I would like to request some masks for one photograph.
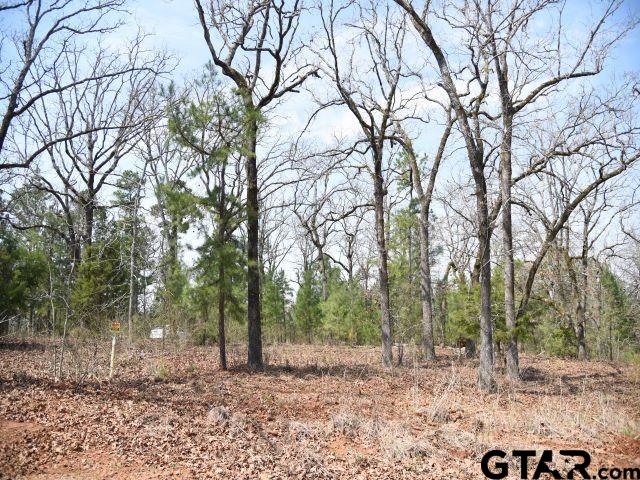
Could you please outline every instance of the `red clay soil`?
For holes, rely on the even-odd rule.
[[[230,347],[231,371],[219,371],[214,347],[171,348],[163,352],[156,346],[121,349],[115,379],[107,381],[108,342],[83,359],[80,347],[68,352],[69,369],[64,380],[55,382],[52,373],[53,350],[48,344],[0,344],[0,478],[51,479],[200,479],[207,478],[258,479],[302,478],[387,479],[419,478],[423,479],[482,478],[480,459],[487,450],[580,448],[591,453],[594,473],[600,467],[640,467],[640,370],[630,365],[522,356],[523,383],[510,386],[500,374],[497,394],[481,394],[475,389],[476,362],[460,358],[456,349],[441,349],[436,364],[426,364],[405,353],[405,366],[386,371],[379,367],[379,349],[367,347],[272,346],[266,349],[267,368],[261,373],[250,373],[240,365],[245,354],[241,346]],[[513,461],[509,478],[520,477]],[[560,471],[570,468],[559,463],[555,465]]]

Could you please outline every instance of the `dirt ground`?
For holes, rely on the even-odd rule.
[[[481,394],[474,388],[477,362],[461,358],[457,349],[439,349],[437,364],[420,363],[412,352],[405,354],[405,366],[387,372],[380,367],[378,348],[273,345],[264,350],[268,366],[263,373],[250,373],[241,366],[245,353],[242,346],[230,346],[230,371],[219,371],[215,347],[140,346],[119,348],[116,377],[107,381],[108,340],[106,345],[72,349],[67,352],[68,373],[63,381],[55,381],[52,373],[54,352],[46,343],[3,343],[0,347],[0,478],[51,479],[140,479],[191,478],[268,479],[293,478],[395,479],[416,478],[432,479],[483,478],[479,461],[487,450],[579,448],[591,453],[593,467],[640,467],[640,369],[636,366],[597,362],[581,362],[523,355],[523,383],[509,386],[500,372],[498,394]],[[515,467],[508,478],[519,478]]]

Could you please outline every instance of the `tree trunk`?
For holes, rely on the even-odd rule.
[[[581,360],[588,360],[588,354],[586,344],[586,316],[587,300],[588,278],[588,253],[589,249],[588,234],[589,223],[585,221],[584,230],[583,246],[581,258],[581,288],[578,294],[578,304],[576,310],[576,318],[577,322],[576,329],[576,334],[578,346],[578,358]]]
[[[127,317],[128,327],[128,337],[130,344],[133,340],[133,317],[134,297],[135,291],[134,293],[135,274],[134,276],[135,261],[136,227],[135,225],[136,221],[134,218],[134,224],[130,250],[129,269],[130,267],[129,278],[129,293]]]
[[[81,262],[81,258],[82,254],[81,245],[79,238],[75,233],[69,225],[69,247],[70,251],[69,254],[71,258],[72,265],[71,266],[71,273],[74,277],[77,273],[78,268]]]
[[[220,366],[222,370],[227,370],[226,345],[225,318],[225,307],[226,295],[224,282],[225,276],[224,262],[220,258],[219,265],[219,285],[218,312],[218,334],[219,354]]]
[[[505,351],[506,374],[509,380],[515,382],[520,381],[518,352],[516,330],[515,291],[515,282],[513,244],[511,187],[512,181],[512,145],[514,110],[511,95],[509,89],[508,64],[505,52],[499,54],[495,38],[491,37],[491,45],[500,94],[502,119],[502,138],[500,148],[500,180],[502,196],[502,229],[505,321],[509,336]],[[491,15],[489,15],[489,29],[493,30],[491,23]]]
[[[500,163],[501,170],[500,175],[503,202],[502,219],[502,225],[504,284],[504,302],[506,327],[510,336],[505,349],[506,370],[507,378],[511,381],[516,382],[520,380],[518,351],[516,330],[515,291],[515,275],[513,245],[511,189],[512,177],[512,160],[511,156],[512,140],[512,118],[509,112],[503,116],[503,136],[501,144]]]
[[[588,356],[586,347],[585,322],[585,310],[581,300],[579,300],[578,305],[576,309],[576,337],[578,345],[578,359],[583,360],[587,360]]]
[[[478,237],[480,248],[480,360],[478,372],[478,385],[480,389],[491,392],[496,388],[495,379],[493,345],[493,329],[491,313],[491,275],[490,252],[490,238],[491,234],[489,222],[485,179],[481,169],[482,160],[478,157],[472,165],[474,174],[477,210],[478,230]]]
[[[436,359],[433,332],[433,301],[430,266],[430,250],[429,231],[428,206],[422,200],[420,210],[420,268],[421,276],[420,280],[421,290],[422,312],[422,344],[425,355],[428,360],[432,361]]]
[[[410,295],[414,295],[413,288],[413,229],[411,223],[409,223],[407,235],[408,253],[408,274],[407,279],[409,286],[409,291]],[[414,187],[413,182],[413,171],[414,170],[410,169],[409,174],[409,187],[410,191],[409,204],[411,207],[413,204],[413,191]]]
[[[465,339],[464,343],[465,347],[465,357],[470,359],[475,357],[476,353],[476,344],[474,340],[470,339]]]
[[[166,274],[166,278],[169,278],[174,271],[175,267],[178,263],[178,229],[176,219],[173,218],[168,230],[168,244],[169,254],[168,271]]]
[[[246,134],[247,138],[246,157],[247,194],[246,202],[247,216],[247,307],[248,333],[248,366],[253,369],[263,369],[261,326],[260,297],[259,233],[258,173],[256,153],[258,128],[256,114],[252,104],[248,104],[245,114],[249,117],[246,121]]]
[[[374,153],[374,195],[375,211],[376,233],[379,261],[379,276],[381,323],[382,351],[382,359],[384,366],[390,368],[393,360],[390,309],[388,269],[387,265],[388,259],[386,240],[384,208],[384,201],[385,193],[382,172],[382,151],[378,149]]]
[[[220,366],[222,370],[227,370],[225,321],[226,284],[224,248],[225,244],[227,220],[226,203],[226,162],[221,165],[218,207],[218,236],[217,241],[219,250],[218,273],[218,284],[219,288],[218,305],[218,334],[219,356]]]
[[[93,234],[94,215],[95,207],[95,203],[93,198],[90,198],[84,206],[84,220],[85,222],[83,236],[84,247],[85,247],[91,247]],[[92,253],[90,248],[86,251],[90,257]]]
[[[441,336],[440,341],[440,346],[445,348],[446,340],[446,323],[448,306],[447,297],[447,290],[446,283],[443,281],[439,289],[439,295],[440,299],[439,308],[439,323]]]
[[[449,122],[441,139],[437,154],[429,176],[429,181],[425,190],[422,184],[421,174],[413,147],[407,135],[400,130],[405,142],[404,146],[408,155],[411,171],[412,186],[416,191],[420,205],[419,220],[420,268],[420,276],[422,319],[422,343],[424,354],[428,360],[435,360],[436,356],[435,352],[433,327],[434,319],[434,304],[430,264],[430,241],[429,210],[436,177],[448,137],[451,130],[450,116]]]
[[[133,340],[133,317],[134,305],[137,308],[137,302],[134,303],[134,299],[137,295],[135,283],[135,254],[137,235],[137,225],[138,221],[137,216],[140,199],[140,192],[144,175],[146,171],[146,163],[143,171],[143,175],[137,188],[134,203],[132,215],[132,229],[129,264],[129,296],[127,317],[128,325],[128,336],[130,344]]]
[[[329,296],[328,287],[328,276],[326,260],[324,253],[322,248],[318,248],[318,257],[320,261],[321,271],[322,295],[323,301],[327,301]]]

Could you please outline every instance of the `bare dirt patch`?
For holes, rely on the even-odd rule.
[[[248,372],[240,363],[245,358],[242,346],[232,347],[231,371],[219,371],[214,347],[159,350],[157,346],[121,350],[116,379],[106,381],[106,363],[78,381],[53,381],[50,366],[51,350],[44,345],[32,348],[1,348],[0,354],[0,478],[58,479],[193,478],[482,478],[478,461],[488,449],[580,448],[591,452],[594,466],[640,466],[640,399],[638,393],[640,374],[633,366],[523,356],[524,382],[514,387],[501,379],[498,393],[484,396],[475,389],[476,362],[460,359],[454,350],[440,349],[437,363],[425,365],[409,352],[407,366],[388,372],[378,366],[379,350],[366,347],[272,346],[265,351],[269,366],[261,373]]]

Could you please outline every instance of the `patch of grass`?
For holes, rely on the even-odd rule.
[[[626,436],[630,437],[634,439],[640,439],[640,427],[637,423],[633,422],[625,426],[621,429],[621,433]]]
[[[362,422],[358,416],[347,412],[341,412],[331,417],[331,426],[333,431],[352,438],[356,437],[359,433]]]
[[[154,374],[154,381],[158,382],[163,381],[167,379],[169,373],[168,369],[165,364],[164,360],[160,360],[156,365],[155,371]]]

